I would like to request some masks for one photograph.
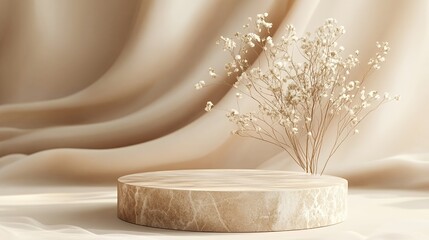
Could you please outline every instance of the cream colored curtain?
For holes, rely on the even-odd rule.
[[[194,168],[254,168],[299,170],[289,158],[275,147],[250,139],[243,139],[230,135],[231,126],[221,112],[204,113],[205,102],[210,99],[220,106],[228,106],[234,103],[233,92],[224,87],[215,87],[195,92],[194,83],[208,78],[207,69],[211,66],[221,68],[228,57],[214,44],[219,35],[234,33],[250,16],[267,11],[274,26],[274,37],[281,35],[286,24],[293,23],[299,32],[312,31],[328,17],[335,17],[348,30],[341,43],[350,51],[360,49],[362,64],[355,74],[361,74],[365,69],[365,61],[375,52],[375,41],[389,41],[392,50],[384,67],[366,82],[371,88],[402,95],[402,101],[388,104],[370,117],[360,129],[361,133],[348,141],[328,165],[327,173],[347,178],[352,188],[352,202],[357,204],[352,212],[358,214],[359,201],[383,215],[390,211],[377,206],[386,202],[364,198],[374,192],[368,188],[413,190],[411,207],[410,220],[415,221],[414,228],[401,234],[409,234],[423,230],[422,213],[429,213],[429,143],[428,106],[429,70],[427,66],[429,50],[429,2],[425,0],[381,0],[377,1],[341,0],[257,1],[198,0],[188,1],[160,0],[154,1],[116,0],[0,0],[0,227],[0,235],[26,239],[25,235],[40,231],[47,240],[54,224],[66,224],[81,228],[78,232],[81,238],[100,239],[97,233],[113,233],[117,230],[130,230],[126,224],[115,219],[105,224],[91,224],[83,217],[57,214],[60,206],[72,206],[75,211],[88,210],[89,205],[72,205],[94,201],[110,205],[87,216],[105,216],[95,221],[114,217],[114,185],[117,177],[131,173],[156,170]],[[337,236],[346,239],[377,239],[377,231],[387,232],[373,221],[374,226],[363,226],[357,217],[351,220]],[[132,227],[133,232],[126,232],[119,237],[179,239],[170,233],[141,236],[141,229]],[[289,235],[311,237],[318,240],[319,232],[308,232]],[[392,195],[411,197],[401,190]],[[329,229],[323,231],[329,240],[333,236]],[[70,237],[65,232],[51,239]],[[403,205],[396,214],[406,214]],[[36,208],[44,206],[45,215]],[[406,235],[421,239],[421,235]],[[106,234],[105,239],[116,238]],[[275,235],[286,239],[287,235]]]

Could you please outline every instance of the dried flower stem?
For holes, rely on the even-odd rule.
[[[350,71],[359,64],[358,51],[344,57],[344,47],[338,45],[337,41],[345,32],[344,27],[338,25],[336,20],[329,19],[312,34],[307,32],[303,37],[297,37],[294,26],[287,25],[280,42],[274,43],[269,31],[273,24],[266,21],[267,13],[257,15],[255,20],[249,18],[250,23],[243,26],[245,33],[236,32],[233,38],[223,37],[217,43],[223,45],[223,50],[231,56],[232,60],[224,65],[228,77],[233,76],[236,80],[232,87],[236,89],[237,105],[238,110],[232,109],[226,113],[227,118],[239,127],[233,133],[243,137],[249,137],[273,144],[283,149],[307,173],[317,174],[323,148],[329,150],[324,160],[320,174],[324,172],[329,161],[343,143],[354,133],[358,133],[357,126],[371,113],[381,105],[392,100],[399,100],[399,96],[392,98],[386,92],[383,98],[375,91],[367,91],[362,84],[373,70],[378,70],[390,49],[386,42],[376,44],[379,51],[368,62],[369,68],[360,80],[349,80]],[[257,54],[260,49],[268,65],[264,71],[260,65],[252,68],[247,58],[249,50]],[[239,101],[243,97],[253,100],[258,108],[245,114],[241,112]],[[327,133],[333,126],[336,130],[335,139],[332,144],[328,144],[325,138]],[[197,90],[206,86],[205,81],[201,81],[194,85]],[[209,68],[209,74],[214,80],[217,76],[213,68]],[[206,106],[206,111],[210,111],[214,104],[209,101]],[[249,28],[253,25],[254,29]]]

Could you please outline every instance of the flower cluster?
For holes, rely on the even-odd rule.
[[[339,25],[335,19],[327,19],[324,24],[316,29],[314,33],[307,33],[299,38],[293,25],[286,25],[285,33],[276,43],[270,35],[271,23],[267,22],[268,13],[257,15],[256,19],[249,18],[249,23],[243,26],[243,32],[236,32],[232,38],[222,36],[218,42],[231,57],[231,61],[226,63],[224,67],[227,75],[235,79],[234,85],[237,99],[250,98],[256,103],[257,108],[249,112],[242,113],[235,109],[227,111],[226,117],[238,127],[233,133],[241,136],[254,138],[277,145],[286,151],[306,172],[316,174],[323,165],[322,174],[329,160],[346,138],[360,132],[357,128],[363,119],[382,104],[392,100],[399,100],[399,96],[392,97],[387,93],[381,94],[376,91],[367,89],[362,85],[371,72],[379,69],[390,49],[387,42],[376,43],[378,51],[369,61],[370,69],[360,78],[350,78],[351,72],[359,63],[359,50],[346,55],[344,47],[338,44],[338,39],[346,33],[344,27]],[[336,137],[324,162],[319,166],[322,147],[326,148],[324,136],[331,127],[336,131]],[[249,60],[249,54],[258,53],[268,64],[264,68]],[[203,80],[194,85],[197,90],[207,86]],[[209,74],[213,80],[217,78],[214,68],[209,68]],[[214,106],[212,102],[207,102],[205,111],[211,111]]]

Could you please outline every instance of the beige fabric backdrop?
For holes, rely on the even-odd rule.
[[[348,31],[342,43],[349,51],[360,50],[362,63],[375,51],[375,41],[389,41],[392,51],[381,71],[373,75],[368,82],[371,88],[401,94],[402,101],[389,104],[369,118],[360,130],[360,134],[348,141],[328,166],[327,173],[342,176],[348,179],[352,187],[369,187],[417,190],[415,196],[422,194],[425,213],[429,213],[429,143],[428,106],[429,70],[427,66],[429,49],[429,2],[425,0],[392,0],[366,1],[351,0],[249,1],[205,0],[183,1],[166,0],[148,1],[126,0],[0,0],[0,190],[4,198],[0,200],[3,216],[25,216],[25,212],[16,213],[19,205],[10,204],[24,193],[52,193],[56,191],[76,193],[73,187],[112,194],[115,179],[124,174],[154,170],[192,168],[259,168],[293,170],[299,170],[288,157],[272,146],[252,140],[233,137],[229,133],[231,127],[222,113],[205,113],[203,109],[207,100],[212,99],[221,106],[227,106],[235,101],[228,88],[216,87],[196,92],[193,86],[197,81],[207,79],[207,67],[212,66],[221,68],[227,57],[214,43],[219,35],[232,33],[246,21],[247,17],[263,12],[269,12],[269,19],[274,23],[273,36],[282,35],[284,24],[293,23],[300,32],[311,31],[327,17],[337,18]],[[79,221],[50,221],[45,218],[45,223],[72,224]],[[78,195],[85,199],[105,199],[97,195]],[[43,222],[39,212],[31,218]],[[355,74],[363,73],[365,67],[364,63]],[[356,230],[353,220],[347,231]],[[364,239],[360,236],[346,235],[351,239]],[[5,232],[16,232],[6,224]],[[114,199],[114,195],[108,195],[109,202]],[[31,197],[20,200],[36,201]],[[421,219],[422,212],[414,217]],[[27,226],[35,226],[31,220]],[[109,229],[116,230],[114,223]]]

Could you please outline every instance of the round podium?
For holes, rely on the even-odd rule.
[[[335,224],[345,220],[347,212],[347,180],[338,177],[314,175],[295,172],[260,170],[230,169],[210,169],[205,170],[182,170],[150,172],[129,175],[118,178],[118,205],[117,212],[120,219],[132,223],[151,227],[180,230],[218,232],[257,232],[305,229],[325,226]]]

